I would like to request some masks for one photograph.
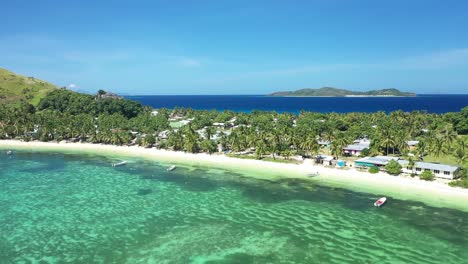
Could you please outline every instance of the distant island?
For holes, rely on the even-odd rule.
[[[358,96],[406,96],[404,97],[413,96],[417,95],[414,93],[406,92],[402,92],[397,89],[393,88],[377,90],[373,90],[364,92],[347,90],[345,89],[341,89],[330,87],[323,87],[318,89],[308,88],[301,89],[294,91],[287,91],[275,92],[268,95],[271,96],[307,96],[314,97],[314,96],[318,97],[322,96],[323,97],[335,97]]]

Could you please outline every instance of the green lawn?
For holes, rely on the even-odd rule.
[[[0,102],[13,102],[17,101],[24,100],[36,106],[42,98],[43,98],[50,92],[57,88],[56,86],[50,83],[37,79],[33,77],[28,77],[16,74],[5,69],[0,68]]]

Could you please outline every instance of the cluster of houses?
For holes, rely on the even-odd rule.
[[[370,147],[370,140],[365,138],[366,139],[359,139],[354,141],[354,143],[347,146],[343,148],[343,153],[350,156],[360,156],[365,149],[369,149]],[[411,140],[406,142],[410,150],[414,150],[419,142],[420,141],[415,140]]]
[[[418,161],[411,166],[409,161],[398,157],[382,156],[364,157],[359,159],[354,162],[354,166],[358,168],[363,168],[376,167],[382,169],[391,161],[394,160],[398,162],[402,168],[401,172],[407,174],[413,174],[418,175],[426,171],[431,171],[435,177],[446,179],[452,179],[456,178],[460,168],[456,166]],[[350,156],[362,156],[364,150],[370,148],[371,142],[368,138],[356,139],[353,143],[343,148],[343,154]],[[218,122],[212,123],[216,130],[211,139],[215,140],[219,139],[221,132],[230,135],[230,129],[245,125],[235,125],[236,117],[224,123]],[[315,163],[327,166],[346,167],[346,161],[333,159],[335,157],[324,155],[319,155],[315,157]],[[179,115],[172,115],[169,120],[174,131],[176,131],[182,126],[189,124],[194,119],[184,119],[184,117]],[[407,141],[408,148],[413,151],[419,141],[415,140]],[[163,140],[168,138],[170,130],[159,132],[158,137]],[[196,131],[202,139],[206,137],[206,131],[207,127],[197,130]],[[331,142],[326,140],[319,140],[318,142],[321,147],[328,147]],[[255,150],[248,150],[237,154],[248,154]],[[158,111],[153,111],[152,114],[157,115]],[[221,152],[223,148],[217,149]]]
[[[382,156],[378,156],[374,157],[365,157],[355,161],[355,167],[367,168],[372,167],[383,168],[392,160],[398,161],[402,168],[402,173],[419,175],[425,171],[431,171],[435,177],[445,179],[452,179],[456,178],[460,168],[456,166],[434,163],[418,161],[411,167],[409,161],[398,157]],[[343,154],[351,156],[361,156],[364,150],[370,148],[370,140],[366,139],[358,139],[351,144],[343,148]],[[419,142],[416,140],[411,140],[406,142],[410,150],[414,150]]]
[[[343,148],[343,153],[344,153],[351,156],[357,156],[361,155],[362,151],[365,149],[369,149],[370,147],[370,140],[368,139],[357,139],[359,140],[355,140],[354,143]]]

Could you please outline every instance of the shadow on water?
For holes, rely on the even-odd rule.
[[[116,169],[129,174],[129,176],[138,176],[141,180],[160,181],[174,184],[185,190],[195,192],[207,192],[214,191],[220,188],[232,188],[240,191],[242,195],[251,200],[263,203],[278,203],[296,200],[318,203],[325,203],[335,206],[339,206],[352,210],[380,214],[399,221],[403,225],[411,226],[436,237],[457,244],[467,244],[468,226],[468,213],[452,209],[431,207],[419,202],[399,200],[391,196],[387,205],[381,208],[374,208],[373,203],[380,196],[372,194],[355,192],[344,189],[321,186],[304,179],[294,179],[288,178],[275,180],[259,179],[248,177],[229,171],[218,170],[214,172],[208,168],[198,167],[191,169],[179,166],[175,171],[167,172],[165,167],[158,163],[138,160]],[[102,157],[87,159],[81,155],[67,154],[49,154],[29,152],[15,153],[15,165],[23,161],[33,160],[42,164],[33,168],[24,168],[30,172],[35,172],[39,170],[59,170],[64,168],[67,162],[82,162],[95,166],[108,166],[114,160]],[[154,191],[149,188],[136,189],[136,194],[142,196],[149,195]],[[236,256],[236,259],[246,258],[248,264],[250,256],[245,256]],[[227,258],[225,263],[234,263]]]
[[[178,168],[177,171],[168,172],[163,170],[153,175],[152,180],[154,180],[176,184],[183,189],[188,191],[199,192],[207,192],[214,191],[221,186],[218,182],[206,177],[202,170],[187,170],[182,168]]]
[[[420,230],[437,238],[459,245],[464,244],[468,249],[468,241],[466,237],[468,234],[468,213],[450,208],[436,208],[428,206],[420,202],[408,201],[404,201],[396,199],[391,199],[390,202],[380,213],[397,220],[404,224]]]
[[[465,237],[468,233],[468,213],[450,208],[437,208],[428,206],[420,202],[402,200],[392,197],[388,197],[389,203],[381,208],[375,208],[373,204],[379,195],[351,191],[346,189],[321,186],[304,179],[289,179],[270,180],[250,178],[240,175],[220,179],[215,177],[199,178],[202,170],[197,170],[196,174],[185,176],[177,174],[166,175],[161,178],[168,181],[184,183],[187,190],[196,190],[202,187],[208,189],[219,187],[230,187],[239,189],[246,198],[263,203],[277,203],[298,200],[310,202],[328,203],[356,211],[382,214],[401,222],[401,223],[431,234],[439,239],[445,240],[458,245],[464,244],[468,245],[468,241]],[[193,182],[194,186],[190,187]]]
[[[153,191],[152,189],[145,188],[141,188],[137,190],[137,195],[143,196],[148,195],[154,192]]]
[[[29,173],[36,173],[39,171],[60,171],[65,169],[66,163],[70,157],[62,154],[48,154],[29,152],[16,152],[14,158],[16,162],[26,162],[32,160],[38,163],[30,167],[27,166],[19,169],[20,172]]]
[[[272,254],[268,256],[262,256],[252,255],[244,253],[234,253],[226,256],[221,260],[213,260],[205,262],[205,263],[210,264],[240,264],[261,263],[275,263],[279,262],[279,260],[276,256]]]

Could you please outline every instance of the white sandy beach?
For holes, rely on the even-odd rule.
[[[354,191],[372,193],[377,196],[388,196],[400,199],[420,201],[432,206],[453,208],[468,211],[468,189],[450,187],[446,183],[438,182],[428,182],[413,178],[388,175],[384,173],[372,174],[351,169],[335,169],[312,164],[309,160],[300,165],[262,161],[258,160],[233,158],[222,155],[194,154],[164,150],[144,148],[136,146],[118,146],[84,143],[58,143],[36,142],[25,142],[14,140],[0,140],[0,149],[15,149],[45,151],[80,152],[115,156],[119,157],[125,156],[138,157],[170,163],[207,166],[215,168],[221,168],[243,174],[250,177],[273,179],[284,177],[309,179],[324,185],[349,189]],[[320,176],[311,178],[306,175],[319,172]]]

